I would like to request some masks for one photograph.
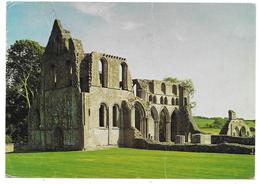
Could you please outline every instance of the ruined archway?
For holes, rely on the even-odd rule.
[[[167,108],[163,108],[161,112],[160,113],[159,131],[159,141],[162,142],[170,141],[169,134],[170,136],[170,132],[169,128],[171,126],[169,125],[170,120],[169,115]]]
[[[135,107],[135,128],[139,130],[143,135],[145,137],[146,137],[147,127],[146,121],[144,108],[143,107],[141,103],[137,102],[136,101],[134,105]]]
[[[157,111],[155,107],[152,107],[151,110],[151,115],[153,122],[152,121],[153,126],[152,124],[150,129],[150,125],[149,128],[150,132],[154,131],[153,132],[153,136],[154,140],[159,140],[159,116]]]
[[[179,117],[178,111],[179,110],[175,109],[172,114],[171,117],[171,141],[175,142],[175,140],[177,133],[178,115]]]
[[[59,149],[63,149],[64,147],[64,138],[63,131],[61,127],[56,127],[54,130],[54,149],[58,150]]]
[[[239,134],[240,137],[246,137],[247,136],[245,127],[243,127],[245,126],[241,127]]]

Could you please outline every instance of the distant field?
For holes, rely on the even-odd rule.
[[[195,121],[198,125],[201,131],[212,134],[219,134],[219,133],[221,129],[222,128],[211,128],[207,126],[210,125],[214,122],[214,119],[212,118],[206,118],[194,116],[194,119]],[[255,127],[255,121],[253,120],[245,120],[247,125],[250,127],[256,128]],[[252,132],[253,134],[254,136],[254,132]]]
[[[254,176],[255,159],[254,155],[227,154],[213,153],[200,153],[186,152],[145,150],[122,148],[112,148],[103,150],[82,152],[83,151],[73,152],[49,152],[27,153],[18,153],[6,154],[6,176],[25,177],[34,177],[53,178],[57,177],[62,178],[227,178],[241,179],[248,178],[253,178]]]

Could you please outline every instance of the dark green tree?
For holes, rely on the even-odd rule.
[[[29,108],[31,107],[33,98],[37,95],[40,87],[40,70],[41,58],[45,49],[38,43],[34,41],[28,40],[20,40],[14,43],[7,51],[6,74],[6,134],[10,136],[14,140],[12,141],[18,142],[26,139],[27,133],[27,127],[26,118]]]

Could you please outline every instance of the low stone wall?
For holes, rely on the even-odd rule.
[[[234,143],[246,145],[255,145],[255,138],[253,137],[235,137],[224,135],[212,135],[211,138],[211,144],[229,143]]]
[[[5,147],[5,152],[8,153],[15,151],[14,150],[14,144],[12,143],[8,143],[10,144],[6,144]]]
[[[155,143],[151,143],[144,139],[135,139],[135,147],[141,149],[157,150],[176,151],[195,152],[204,152],[219,153],[223,153],[242,154],[255,154],[255,148],[254,146],[235,144],[226,143],[218,144],[210,144],[206,145],[200,144],[174,144],[168,143],[170,144]]]

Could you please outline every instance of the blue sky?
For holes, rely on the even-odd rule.
[[[19,39],[31,39],[37,41],[45,46],[48,40],[54,19],[60,19],[64,28],[68,29],[73,37],[82,40],[85,52],[97,51],[127,57],[132,78],[161,79],[168,76],[174,76],[180,79],[192,78],[196,90],[194,99],[197,103],[197,107],[193,111],[195,115],[212,116],[226,116],[229,109],[234,109],[239,117],[254,119],[255,113],[255,6],[251,4],[211,4],[139,3],[41,3],[8,3],[7,8],[7,46]]]

